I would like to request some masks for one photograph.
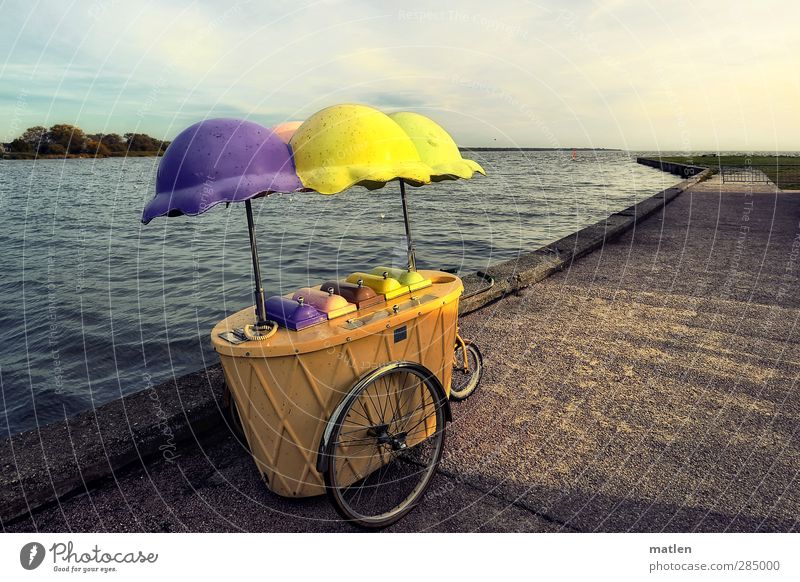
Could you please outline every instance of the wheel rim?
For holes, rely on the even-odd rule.
[[[415,370],[401,368],[392,370],[367,383],[342,411],[332,438],[333,445],[330,463],[330,476],[332,491],[339,506],[347,517],[363,524],[382,524],[397,519],[412,508],[423,494],[435,471],[441,456],[444,436],[444,417],[442,406],[431,381]]]
[[[458,345],[455,350],[452,376],[451,381],[451,393],[457,396],[468,393],[475,389],[479,380],[478,375],[478,371],[480,363],[477,355],[473,347],[469,343],[466,347],[467,353],[468,370],[464,372],[463,363],[463,349]]]

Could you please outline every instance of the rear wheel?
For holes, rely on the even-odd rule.
[[[477,388],[480,382],[483,371],[483,362],[481,353],[477,346],[469,341],[465,341],[465,348],[457,343],[455,349],[450,394],[450,399],[454,401],[462,401],[469,397]],[[464,349],[466,349],[466,369],[464,362]]]
[[[419,502],[432,480],[442,455],[445,440],[446,400],[441,386],[430,371],[416,364],[397,363],[387,365],[358,382],[334,414],[327,443],[327,469],[324,473],[328,496],[341,516],[362,527],[376,529],[387,527],[402,518]]]

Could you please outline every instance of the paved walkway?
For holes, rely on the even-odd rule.
[[[800,512],[800,396],[797,390],[800,362],[798,263],[800,256],[800,193],[781,193],[769,185],[722,185],[712,179],[689,190],[629,233],[543,282],[462,319],[463,333],[481,344],[488,369],[480,392],[464,403],[455,405],[445,460],[425,502],[393,529],[408,531],[797,531]],[[10,530],[133,531],[348,531],[323,499],[283,500],[263,488],[251,460],[232,437],[225,435],[184,450],[176,461],[130,471],[84,495],[38,512],[34,519],[11,524]]]

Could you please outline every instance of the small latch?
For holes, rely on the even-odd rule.
[[[364,322],[359,320],[355,318],[350,318],[352,319],[348,319],[342,327],[345,329],[350,330],[356,329],[364,325]]]

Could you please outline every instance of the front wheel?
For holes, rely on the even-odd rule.
[[[380,368],[357,383],[334,414],[326,447],[327,468],[324,472],[327,493],[333,505],[344,518],[364,528],[379,529],[393,524],[414,508],[428,488],[440,461],[444,446],[447,402],[441,386],[430,371],[417,364],[398,362]]]
[[[483,362],[481,353],[477,346],[469,341],[464,341],[464,347],[457,343],[455,349],[450,395],[450,399],[454,401],[462,401],[469,397],[477,388],[480,382],[483,371]],[[466,348],[466,367],[464,360],[464,351]]]

